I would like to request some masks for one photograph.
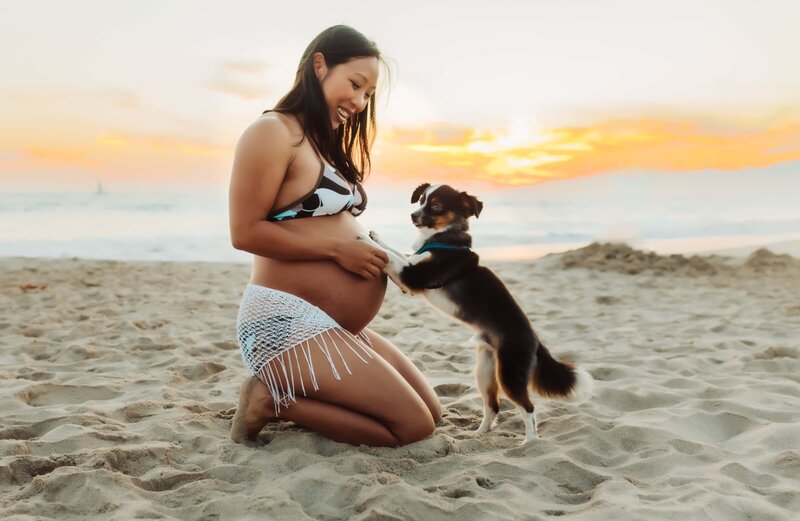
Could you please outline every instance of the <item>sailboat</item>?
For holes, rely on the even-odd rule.
[[[106,193],[103,189],[101,184],[98,180],[96,195],[105,195]]]

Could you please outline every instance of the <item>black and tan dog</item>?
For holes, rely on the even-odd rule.
[[[375,232],[361,238],[386,251],[390,259],[384,271],[405,293],[422,294],[428,302],[445,314],[465,323],[477,331],[475,337],[477,353],[476,380],[484,401],[484,418],[476,433],[488,432],[499,410],[498,393],[500,389],[514,402],[522,415],[526,426],[525,444],[537,438],[535,411],[528,392],[529,387],[542,396],[561,398],[590,395],[593,380],[590,375],[569,362],[555,360],[534,332],[528,319],[501,280],[489,269],[479,265],[479,256],[471,249],[472,240],[468,232],[468,217],[480,215],[483,204],[473,196],[446,185],[432,185],[425,183],[413,192],[411,203],[419,202],[420,208],[411,214],[413,223],[420,231],[420,237],[414,245],[417,253],[407,256],[383,243]]]

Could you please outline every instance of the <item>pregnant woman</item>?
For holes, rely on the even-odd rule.
[[[293,87],[272,110],[266,111],[244,131],[236,147],[229,197],[231,239],[234,247],[254,254],[250,281],[244,291],[237,319],[237,338],[249,376],[242,385],[230,435],[235,442],[251,441],[269,421],[288,420],[340,442],[378,446],[400,446],[431,436],[442,412],[438,397],[420,371],[391,343],[366,327],[378,312],[386,291],[385,254],[356,238],[363,229],[355,218],[367,208],[367,196],[361,184],[370,166],[370,149],[375,133],[375,92],[382,58],[374,43],[352,28],[339,25],[325,30],[310,43],[300,61]]]

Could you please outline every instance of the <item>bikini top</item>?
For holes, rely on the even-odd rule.
[[[319,176],[314,188],[307,194],[290,204],[272,211],[267,215],[266,220],[271,221],[280,221],[299,218],[328,215],[334,215],[346,210],[355,216],[359,215],[365,210],[367,201],[366,193],[360,183],[355,182],[355,188],[351,189],[347,180],[325,161],[321,160],[322,165]]]

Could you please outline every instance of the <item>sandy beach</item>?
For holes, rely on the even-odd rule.
[[[595,245],[533,261],[486,262],[503,278],[554,355],[574,360],[597,380],[593,397],[582,404],[536,398],[540,441],[520,447],[525,428],[515,409],[504,399],[494,431],[476,438],[471,432],[481,423],[482,403],[473,378],[474,356],[467,327],[442,317],[430,328],[425,317],[438,314],[420,299],[403,295],[391,285],[383,308],[370,327],[395,343],[428,376],[446,410],[432,438],[396,449],[348,446],[285,422],[266,426],[256,448],[232,443],[227,436],[244,370],[234,335],[239,298],[250,275],[248,264],[136,262],[17,258],[0,258],[0,518],[9,520],[148,519],[213,520],[516,520],[559,519],[793,520],[800,507],[800,259],[763,250],[748,255],[664,256],[612,245]]]

